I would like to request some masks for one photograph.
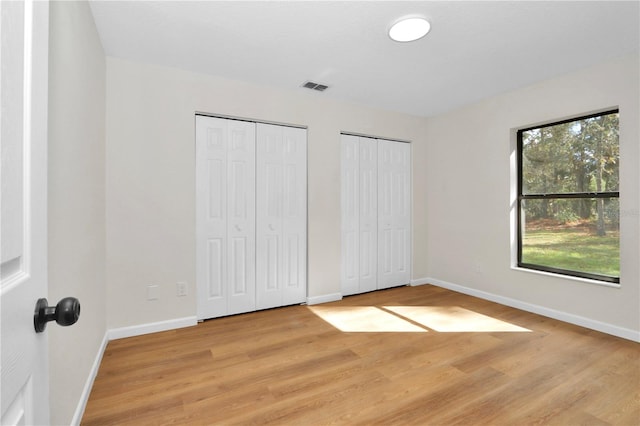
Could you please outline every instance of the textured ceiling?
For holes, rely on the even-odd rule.
[[[423,116],[434,115],[500,93],[616,57],[640,51],[640,2],[636,1],[409,1],[118,1],[95,1],[90,3],[106,55],[188,70],[297,91],[310,91],[299,86],[307,80],[330,85],[324,93],[311,92],[318,96],[335,98],[383,109]],[[432,22],[432,30],[426,37],[414,43],[395,43],[386,36],[390,24],[405,15],[423,15]]]

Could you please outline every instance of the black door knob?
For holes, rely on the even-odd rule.
[[[76,323],[80,314],[80,304],[77,298],[70,297],[62,298],[55,307],[49,306],[46,298],[42,298],[37,301],[34,316],[34,326],[37,333],[42,332],[45,330],[47,322],[55,320],[57,324],[64,326],[68,326]]]

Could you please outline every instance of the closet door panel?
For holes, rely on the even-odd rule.
[[[378,195],[379,199],[378,208],[378,233],[379,237],[378,258],[378,288],[382,289],[410,283],[410,144],[383,140],[378,140],[378,185]]]
[[[229,132],[229,145],[227,158],[228,168],[227,182],[228,204],[227,214],[228,256],[228,314],[233,314],[255,310],[255,217],[255,142],[256,132],[254,123],[234,120],[228,120]]]
[[[392,263],[393,243],[393,195],[392,180],[393,176],[392,157],[392,152],[394,143],[389,141],[378,140],[378,202],[378,233],[379,237],[378,254],[378,288],[380,289],[394,286],[393,267]]]
[[[284,291],[283,292],[282,304],[287,305],[305,302],[307,291],[306,269],[307,251],[307,158],[306,129],[283,127],[283,161],[284,165],[283,194],[283,230],[282,235],[283,247],[282,266]]]
[[[257,129],[257,145],[256,171],[257,175],[256,198],[257,215],[256,220],[256,285],[257,309],[264,309],[280,305],[282,284],[281,279],[281,259],[282,245],[281,236],[282,230],[283,172],[282,151],[283,139],[281,126],[258,124]]]
[[[341,140],[341,254],[341,290],[343,295],[359,294],[360,263],[359,196],[359,166],[360,146],[358,136],[342,135]]]
[[[377,171],[378,167],[377,154],[377,143],[375,139],[360,137],[359,142],[359,212],[358,216],[359,248],[359,293],[371,291],[377,289],[377,218],[378,214],[377,189]]]
[[[227,292],[224,284],[227,280],[227,191],[227,120],[204,117],[196,117],[196,191],[197,195],[196,216],[197,229],[196,248],[197,265],[196,278],[197,282],[198,318],[208,318],[227,314]]]
[[[306,233],[307,227],[306,194],[307,190],[306,151],[306,130],[276,125],[258,124],[257,143],[258,148],[257,161],[257,308],[261,309],[304,302],[306,295]]]
[[[394,264],[396,279],[400,284],[407,284],[410,282],[411,264],[410,252],[411,242],[411,234],[410,230],[411,224],[411,165],[410,156],[411,145],[407,143],[396,143],[394,150],[394,155],[395,169],[394,173],[396,186],[394,193],[397,198],[394,204],[395,209],[394,214],[394,227],[396,239],[394,246],[396,257]]]

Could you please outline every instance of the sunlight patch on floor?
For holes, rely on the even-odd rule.
[[[530,332],[531,330],[466,309],[455,306],[432,307],[418,306],[385,306],[384,309],[393,312],[414,322],[421,324],[430,329],[440,332]]]
[[[343,332],[427,332],[427,330],[419,326],[390,313],[376,307],[363,307],[359,306],[339,307],[310,306],[309,309],[316,315]]]
[[[442,332],[530,332],[531,330],[466,309],[455,306],[428,307],[424,306],[386,306],[382,307],[368,306],[308,306],[309,310],[319,317],[339,330],[346,332],[423,332],[433,331]]]

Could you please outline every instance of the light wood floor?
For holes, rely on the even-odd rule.
[[[314,306],[295,306],[206,321],[194,327],[114,341],[108,345],[83,418],[82,425],[169,424],[193,425],[253,424],[316,425],[324,424],[515,425],[538,424],[575,425],[640,425],[640,344],[427,285],[418,287],[403,287],[345,298],[342,302]],[[383,328],[406,331],[370,331]],[[321,316],[336,323],[343,331],[326,321]]]

